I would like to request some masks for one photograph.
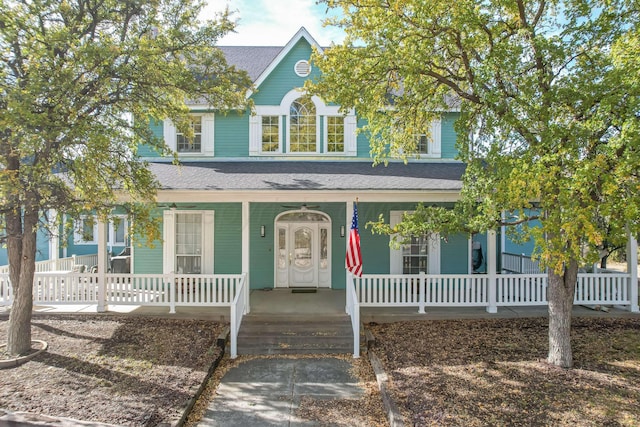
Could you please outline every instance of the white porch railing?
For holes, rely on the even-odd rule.
[[[93,266],[97,265],[98,259],[97,254],[92,254],[88,255],[74,255],[70,257],[61,258],[54,260],[36,261],[36,273],[47,272],[54,272],[58,271],[65,272],[73,271],[75,265],[82,265],[86,266],[87,270]],[[9,274],[9,265],[0,266],[0,274]]]
[[[248,285],[246,282],[246,275],[242,275],[242,279],[237,286],[234,299],[231,304],[230,313],[230,357],[234,359],[237,358],[237,338],[244,314],[247,314],[248,289]]]
[[[539,262],[524,254],[503,253],[501,254],[502,266],[502,270],[506,272],[522,274],[536,274],[542,272],[539,265]]]
[[[465,307],[480,306],[489,307],[491,293],[495,292],[497,306],[547,305],[547,274],[510,274],[496,275],[494,281],[490,280],[490,276],[482,274],[464,275],[397,275],[373,274],[353,278],[353,287],[360,307],[417,307],[420,313],[424,313],[426,307]],[[581,305],[615,305],[632,306],[630,287],[638,285],[632,283],[630,274],[618,274],[580,273],[576,284],[574,304]]]

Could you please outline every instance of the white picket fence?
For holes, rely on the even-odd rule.
[[[533,260],[530,256],[523,254],[503,253],[501,254],[502,266],[502,270],[505,272],[523,274],[535,274],[543,272],[541,269],[538,260]]]
[[[353,284],[360,307],[417,307],[420,313],[424,313],[426,307],[468,307],[481,306],[488,307],[493,304],[497,306],[518,306],[547,305],[547,274],[510,274],[496,275],[493,281],[494,285],[492,290],[490,276],[482,274],[466,275],[429,275],[425,274],[411,275],[399,275],[374,274],[354,277]],[[600,274],[580,273],[577,280],[574,303],[580,305],[631,305],[630,291],[631,279],[629,274]]]
[[[248,292],[245,274],[211,275],[161,274],[107,274],[56,272],[39,273],[34,274],[33,301],[34,305],[95,305],[99,306],[112,305],[160,306],[168,307],[170,313],[175,313],[177,306],[230,307],[230,334],[231,356],[237,358],[237,336],[243,316],[248,312]],[[13,293],[8,274],[0,274],[0,306],[10,306],[13,301]],[[100,286],[102,276],[104,285]]]
[[[61,258],[54,260],[37,261],[35,264],[36,269],[36,273],[45,272],[68,272],[73,271],[75,266],[80,265],[84,265],[87,271],[93,266],[97,265],[98,261],[98,257],[97,254],[91,254],[89,255],[74,255],[70,257]],[[9,265],[4,265],[0,267],[0,275],[5,274],[9,274]]]

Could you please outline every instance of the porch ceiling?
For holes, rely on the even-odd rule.
[[[185,162],[178,166],[168,163],[150,163],[150,168],[159,181],[163,190],[227,190],[244,191],[301,190],[306,191],[349,190],[448,191],[456,191],[461,189],[462,185],[461,177],[466,165],[459,163],[390,163],[386,166],[373,167],[369,162],[278,161],[230,161],[228,162]]]

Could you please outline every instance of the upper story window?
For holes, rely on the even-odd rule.
[[[329,116],[326,118],[327,122],[327,132],[326,136],[327,146],[327,151],[333,153],[340,153],[344,152],[345,132],[344,134],[345,127],[345,123],[344,117],[338,116]]]
[[[269,153],[278,152],[280,145],[280,118],[277,116],[262,116],[262,152]]]
[[[435,158],[441,158],[441,120],[434,120],[431,124],[428,134],[420,134],[415,136],[416,140],[416,152],[420,157]]]
[[[315,152],[317,144],[316,115],[316,108],[310,98],[300,98],[291,104],[289,117],[290,123],[289,129],[290,143],[289,147],[291,152]]]
[[[193,133],[193,139],[189,139],[186,135],[180,132],[170,120],[165,120],[163,127],[164,140],[166,145],[180,156],[214,156],[214,136],[215,130],[214,126],[215,116],[213,113],[193,113],[189,119],[189,125]]]
[[[176,132],[176,151],[179,153],[200,153],[202,150],[202,116],[191,116],[189,123],[191,129],[193,133],[193,139],[189,139],[184,133]]]
[[[255,115],[250,117],[250,155],[254,156],[265,155],[332,155],[353,156],[357,155],[356,133],[356,118],[353,112],[342,116],[338,106],[326,105],[319,97],[306,95],[299,90],[292,90],[282,98],[280,105],[255,105]]]

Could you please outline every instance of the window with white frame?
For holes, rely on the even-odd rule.
[[[98,244],[97,219],[94,215],[83,216],[76,222],[74,237],[74,243],[82,245]],[[106,244],[116,246],[125,246],[126,242],[128,223],[125,216],[116,216],[108,224],[107,240]]]
[[[340,116],[326,116],[327,123],[326,126],[327,130],[326,134],[327,148],[327,152],[332,153],[340,153],[344,152],[345,134],[345,122],[344,117]]]
[[[186,211],[166,210],[163,215],[163,273],[192,274],[212,274],[214,270],[213,256],[214,248],[214,211]]]
[[[176,151],[179,153],[200,153],[202,150],[202,116],[190,116],[189,121],[189,126],[192,132],[193,138],[189,138],[184,134],[178,131],[176,133]]]
[[[416,153],[423,157],[437,158],[441,157],[441,122],[439,119],[433,121],[428,134],[421,134],[415,135],[416,143]]]
[[[261,141],[262,142],[261,149],[263,153],[272,153],[280,151],[280,117],[276,115],[268,115],[266,116],[262,116]]]
[[[432,233],[428,235],[411,237],[410,241],[402,245],[399,249],[390,249],[390,274],[418,274],[421,272],[432,274],[440,274],[440,239],[438,233]],[[403,211],[391,211],[390,216],[391,226],[394,226],[402,220]]]
[[[215,115],[212,113],[195,113],[190,116],[188,124],[193,132],[193,138],[189,139],[184,133],[179,132],[171,120],[165,120],[163,126],[164,141],[168,148],[174,151],[180,156],[214,156],[214,131]]]
[[[108,228],[108,240],[109,244],[116,246],[126,246],[126,239],[127,235],[128,223],[126,217],[122,216],[117,216],[109,223]]]
[[[350,111],[345,115],[340,112],[338,106],[325,104],[319,97],[305,95],[302,91],[294,89],[285,95],[282,99],[280,105],[255,105],[255,115],[250,117],[250,155],[254,156],[265,155],[288,155],[323,154],[353,156],[357,155],[357,138],[356,134],[357,122],[354,111]]]
[[[175,264],[177,273],[201,273],[202,259],[202,214],[198,213],[183,213],[176,214],[175,223],[175,248],[176,260]]]
[[[289,118],[289,148],[291,152],[316,152],[317,143],[316,109],[314,104],[310,98],[305,97],[298,99],[291,103]]]
[[[74,231],[74,244],[97,244],[97,219],[93,216],[89,215],[87,216],[83,216],[78,219],[75,224]]]

